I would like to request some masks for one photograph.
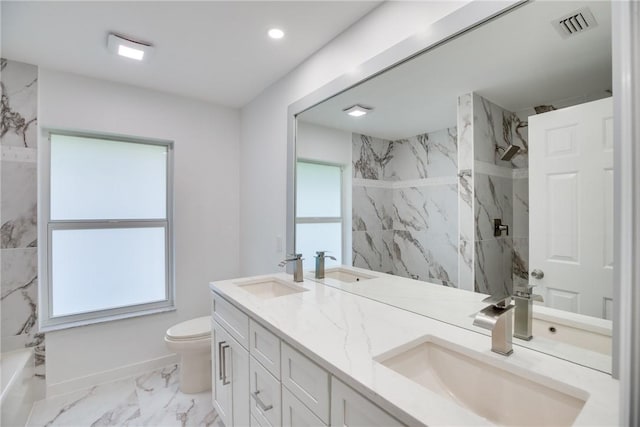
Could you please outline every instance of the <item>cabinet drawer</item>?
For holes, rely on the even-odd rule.
[[[281,410],[281,383],[266,370],[255,358],[250,357],[250,409],[252,417],[257,421],[259,426],[264,427],[279,427],[282,425]]]
[[[281,376],[283,385],[295,396],[326,424],[329,424],[329,389],[330,379],[329,374],[309,359],[283,342],[282,345],[282,353]]]
[[[380,426],[388,427],[404,425],[376,405],[340,381],[333,377],[331,381],[331,425],[348,427],[363,426],[371,427]]]
[[[280,339],[263,327],[254,321],[250,319],[250,353],[257,360],[272,374],[278,379],[280,379]]]
[[[245,348],[249,348],[249,317],[243,313],[231,304],[215,293],[213,295],[212,317],[216,321],[233,337]]]
[[[308,427],[327,426],[318,417],[299,400],[284,386],[282,389],[282,419],[284,427]]]

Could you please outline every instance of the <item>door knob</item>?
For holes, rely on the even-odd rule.
[[[542,270],[538,269],[534,269],[531,273],[531,276],[536,279],[541,279],[544,277],[544,273]]]

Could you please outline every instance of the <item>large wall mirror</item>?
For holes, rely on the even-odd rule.
[[[463,300],[476,309],[486,295],[510,294],[534,286],[537,329],[532,340],[513,342],[610,373],[613,294],[613,123],[611,53],[611,3],[589,1],[529,2],[296,115],[296,250],[304,255],[309,270],[316,250],[330,250],[337,261],[328,261],[408,279],[405,286],[414,290],[410,295],[361,283],[342,287],[349,291],[473,330],[472,311],[456,309]],[[419,287],[445,287],[440,301],[421,301]]]

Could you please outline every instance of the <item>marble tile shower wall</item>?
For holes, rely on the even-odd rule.
[[[36,226],[37,210],[37,165],[36,160],[37,146],[37,67],[29,64],[0,59],[1,112],[0,145],[2,157],[1,166],[0,225],[1,290],[0,303],[1,314],[0,341],[2,352],[10,351],[26,347],[35,347],[36,357],[36,376],[43,378],[45,353],[44,334],[38,332],[37,321],[37,230]]]
[[[454,286],[458,284],[457,241],[458,237],[457,174],[457,141],[456,128],[448,128],[440,131],[422,134],[406,139],[390,141],[359,134],[353,134],[353,265],[378,271]]]
[[[474,168],[474,190],[475,240],[474,244],[475,290],[480,292],[493,294],[505,292],[512,293],[514,284],[523,285],[528,282],[528,156],[527,123],[514,114],[475,94],[473,98]],[[499,218],[510,227],[509,237],[505,235],[493,237],[493,222],[494,218]],[[501,151],[512,143],[522,148],[509,162],[500,160]]]

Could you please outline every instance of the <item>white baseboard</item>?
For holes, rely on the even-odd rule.
[[[152,359],[106,371],[100,372],[86,376],[51,384],[47,383],[46,390],[46,398],[50,397],[90,388],[97,385],[131,377],[140,374],[164,367],[171,364],[179,362],[179,357],[176,353],[158,358]]]

